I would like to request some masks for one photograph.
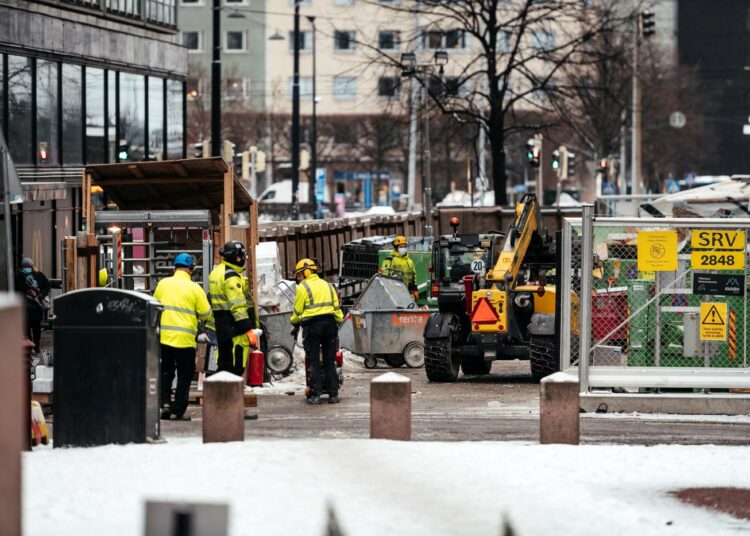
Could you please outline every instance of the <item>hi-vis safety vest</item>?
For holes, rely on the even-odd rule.
[[[198,319],[207,323],[211,318],[211,309],[203,289],[196,283],[191,280],[189,274],[181,270],[176,270],[173,276],[162,279],[158,284],[153,296],[162,303],[164,309],[161,316],[160,325],[160,342],[165,345],[177,348],[195,348],[198,323]]]
[[[400,278],[408,287],[415,285],[416,279],[416,272],[414,264],[412,260],[407,254],[402,257],[394,250],[383,262],[381,268],[382,273],[387,276],[392,276]]]
[[[340,307],[337,293],[332,285],[322,279],[316,274],[312,274],[297,285],[293,312],[289,321],[294,325],[300,323],[304,324],[306,320],[316,317],[325,315],[329,315],[333,317],[337,323],[343,322],[343,314]]]

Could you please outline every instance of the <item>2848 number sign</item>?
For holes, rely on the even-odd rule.
[[[733,270],[744,269],[744,252],[740,251],[720,252],[707,252],[695,251],[691,253],[691,265],[693,269]]]

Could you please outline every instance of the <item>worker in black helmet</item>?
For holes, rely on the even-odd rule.
[[[220,249],[222,260],[209,275],[209,294],[215,325],[208,325],[208,329],[214,329],[216,333],[218,354],[217,371],[227,371],[242,377],[246,366],[251,344],[255,338],[253,330],[260,328],[258,313],[251,294],[248,280],[242,273],[247,257],[247,251],[240,241],[229,241]]]

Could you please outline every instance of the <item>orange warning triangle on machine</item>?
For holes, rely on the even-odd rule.
[[[488,298],[480,298],[475,305],[473,311],[472,310],[471,322],[478,324],[494,324],[498,322],[499,318],[497,313]]]

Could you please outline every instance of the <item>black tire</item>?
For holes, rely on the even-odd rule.
[[[476,334],[472,334],[467,342],[468,345],[476,345],[481,349],[477,352],[465,352],[462,358],[461,367],[462,370],[465,375],[484,375],[489,374],[492,366],[492,361],[485,361],[484,356],[484,348],[481,341],[481,336]]]
[[[377,368],[377,358],[371,355],[368,355],[364,357],[364,366],[368,369],[372,369]]]
[[[384,359],[388,365],[394,368],[399,368],[401,367],[406,363],[402,354],[389,354],[384,357]]]
[[[456,346],[460,341],[461,333],[457,318],[453,318],[451,322],[451,336],[446,338],[434,338],[436,339],[425,338],[425,370],[428,380],[432,382],[455,382],[458,377],[460,366],[460,358],[456,350]]]
[[[266,366],[269,371],[274,374],[278,374],[287,375],[293,364],[293,357],[289,350],[281,346],[277,346],[272,348],[265,354],[266,358]]]
[[[544,377],[559,371],[559,357],[555,351],[555,343],[554,336],[538,336],[530,337],[530,359],[532,376],[534,380],[538,382]]]

